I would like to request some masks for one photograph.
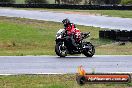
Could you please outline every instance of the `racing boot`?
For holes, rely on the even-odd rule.
[[[76,49],[78,50],[79,47],[75,40],[75,39],[72,38],[71,41],[72,39],[72,44],[75,48]]]

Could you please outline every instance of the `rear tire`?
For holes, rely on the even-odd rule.
[[[63,57],[67,56],[67,50],[65,49],[66,50],[61,49],[63,48],[62,43],[63,42],[60,42],[56,44],[55,47],[55,51],[58,56]]]
[[[95,47],[89,42],[85,42],[87,43],[83,45],[85,45],[89,47],[90,48],[87,48],[83,50],[83,54],[87,57],[92,57],[95,53]]]

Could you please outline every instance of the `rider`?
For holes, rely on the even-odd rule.
[[[64,24],[64,28],[67,32],[67,34],[70,38],[72,42],[72,43],[76,48],[77,46],[77,44],[75,44],[80,42],[80,34],[81,34],[79,29],[76,28],[75,24],[71,23],[69,19],[65,18],[67,19],[65,19],[61,22]]]

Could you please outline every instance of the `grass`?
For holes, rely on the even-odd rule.
[[[12,55],[10,56],[14,56],[33,55],[55,55],[54,49],[55,43],[55,36],[57,31],[61,28],[63,28],[63,26],[61,23],[45,21],[41,21],[25,19],[15,18],[0,17],[0,55],[5,56]],[[96,55],[132,55],[132,48],[131,43],[127,43],[126,45],[122,46],[120,46],[116,43],[110,40],[105,40],[99,39],[99,36],[98,36],[100,28],[90,27],[83,26],[79,25],[76,26],[83,32],[91,32],[91,35],[90,40],[96,47]],[[119,50],[120,48],[120,52]]]
[[[59,23],[52,23],[52,25],[51,26],[47,25],[51,22],[47,22],[37,21],[37,22],[29,20],[29,21],[25,19],[18,19],[14,18],[8,19],[1,17],[0,24],[0,48],[1,46],[0,51],[1,51],[0,54],[3,55],[23,55],[28,54],[35,55],[44,54],[48,55],[49,54],[53,54],[55,34],[57,30],[57,29],[56,25]],[[52,31],[49,31],[50,30]]]
[[[117,43],[113,43],[111,44],[103,45],[96,48],[96,52],[98,52],[95,54],[99,54],[100,56],[100,54],[105,55],[103,54],[110,55],[117,55],[118,52],[118,55],[132,55],[132,54],[129,53],[132,53],[132,43],[126,43],[126,45],[120,45]],[[98,51],[102,50],[101,51],[101,52]],[[114,52],[114,53],[113,54],[113,52]],[[116,54],[116,52],[117,52],[117,53]]]
[[[74,75],[17,75],[15,76],[0,76],[0,88],[128,88],[132,86],[132,83],[124,84],[86,84],[82,86],[78,85],[76,82],[76,76]]]
[[[19,4],[25,4],[25,0],[16,0],[16,3]]]

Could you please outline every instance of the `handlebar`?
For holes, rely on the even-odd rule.
[[[86,33],[81,33],[81,36],[82,40],[88,38],[90,36],[90,32],[84,32]]]

